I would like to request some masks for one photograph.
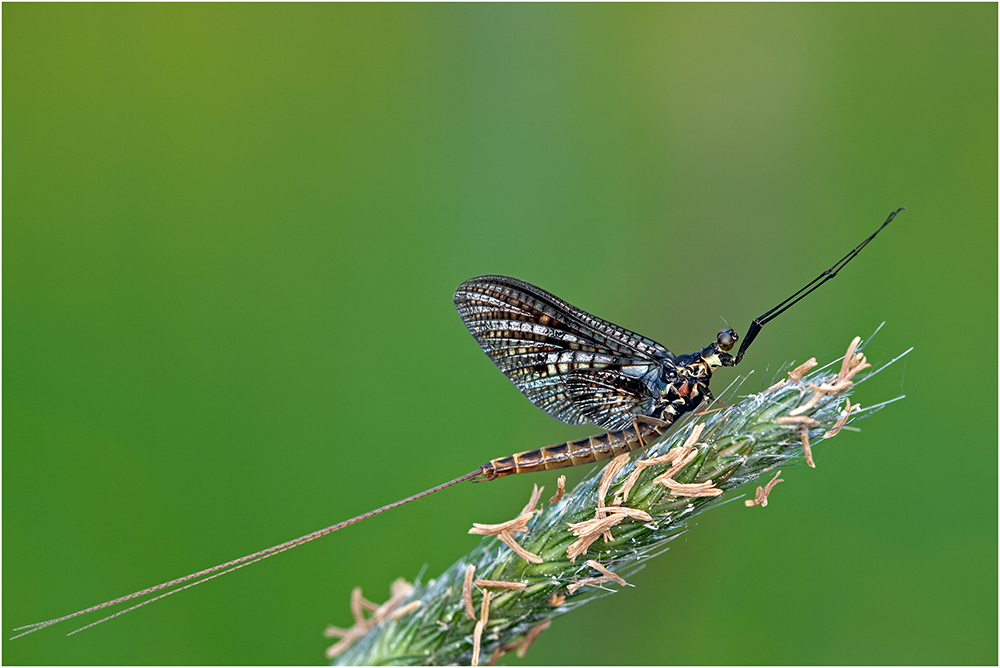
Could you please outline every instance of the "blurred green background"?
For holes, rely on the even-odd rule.
[[[514,274],[684,354],[707,344],[726,321],[739,330],[845,253],[901,205],[909,209],[840,277],[765,329],[741,369],[753,390],[783,362],[839,357],[852,337],[887,324],[865,353],[882,363],[913,345],[916,351],[856,393],[863,406],[905,393],[905,399],[817,450],[818,469],[790,468],[767,509],[750,511],[737,502],[712,511],[620,592],[560,618],[520,664],[997,664],[997,652],[997,96],[997,5],[3,5],[3,630],[68,612],[289,539],[465,473],[488,459],[595,431],[564,426],[530,405],[481,353],[453,310],[450,296],[460,281],[485,273]],[[553,489],[555,473],[456,487],[68,639],[62,626],[2,645],[5,664],[322,664],[325,624],[348,625],[351,587],[380,602],[394,578],[437,574],[475,544],[469,525],[513,517],[536,481]]]

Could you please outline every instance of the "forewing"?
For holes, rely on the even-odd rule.
[[[641,379],[662,364],[672,364],[673,355],[660,344],[583,311],[539,288],[517,279],[500,276],[485,276],[466,281],[456,291],[454,301],[460,315],[475,339],[503,373],[537,406],[554,417],[570,424],[594,424],[611,431],[630,425],[635,412],[644,412],[653,399],[647,383]]]

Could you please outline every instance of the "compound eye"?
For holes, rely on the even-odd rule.
[[[734,330],[730,329],[724,329],[719,331],[717,341],[719,346],[723,351],[727,351],[731,350],[738,339],[738,336]]]

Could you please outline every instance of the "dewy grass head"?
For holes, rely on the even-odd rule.
[[[327,653],[338,665],[424,665],[493,663],[510,650],[522,657],[536,637],[558,617],[587,602],[629,586],[627,579],[689,527],[691,518],[709,508],[740,498],[733,495],[738,487],[758,483],[753,498],[744,500],[749,508],[780,502],[779,469],[803,460],[812,464],[811,443],[827,440],[901,396],[863,409],[849,399],[856,386],[880,370],[857,376],[870,366],[859,350],[860,339],[853,340],[838,370],[833,362],[817,370],[814,358],[787,373],[787,378],[720,410],[685,416],[668,435],[648,448],[639,460],[633,462],[625,452],[588,476],[569,493],[558,491],[545,507],[538,507],[543,491],[536,485],[528,504],[514,519],[494,524],[475,524],[469,532],[487,537],[438,577],[417,585],[380,612],[358,618],[351,629],[328,628],[328,636],[341,638]],[[728,399],[739,390],[733,387],[723,394]]]

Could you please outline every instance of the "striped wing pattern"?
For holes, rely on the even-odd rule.
[[[673,367],[673,354],[656,342],[594,316],[529,283],[505,276],[484,276],[466,281],[456,291],[453,302],[470,332],[487,355],[529,400],[550,415],[569,424],[593,424],[610,431],[631,426],[634,414],[648,414],[655,397],[648,380],[661,366]]]

